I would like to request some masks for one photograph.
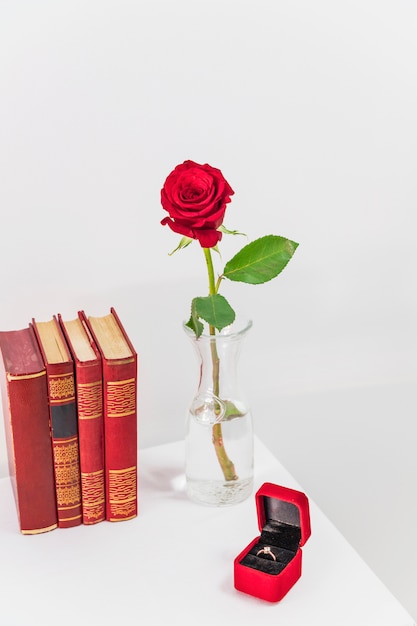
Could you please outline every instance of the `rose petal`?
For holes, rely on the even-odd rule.
[[[201,247],[206,248],[212,248],[220,241],[222,237],[222,233],[216,230],[196,229],[194,238],[198,238]]]
[[[167,217],[160,221],[162,225],[168,225],[172,231],[194,239],[196,238],[192,229],[182,224],[174,222],[171,218]]]

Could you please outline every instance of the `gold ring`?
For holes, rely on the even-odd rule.
[[[261,554],[272,557],[273,560],[276,561],[276,557],[272,550],[270,546],[264,546],[264,548],[263,548],[256,553],[256,557],[257,556]]]

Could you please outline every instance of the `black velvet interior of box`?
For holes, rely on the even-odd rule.
[[[259,540],[244,557],[241,562],[243,565],[274,575],[279,574],[294,557],[299,547],[301,538],[301,531],[299,527],[284,523],[274,521],[270,521],[264,526]],[[269,547],[275,556],[275,560],[268,554],[263,553],[258,554],[265,546]]]
[[[301,538],[301,531],[299,527],[280,522],[270,521],[264,526],[261,535],[260,540],[264,545],[278,546],[291,552],[295,553],[299,546]]]

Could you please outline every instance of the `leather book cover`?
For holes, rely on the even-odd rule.
[[[88,316],[87,320],[90,330],[102,356],[103,372],[104,422],[105,448],[106,517],[107,520],[112,522],[129,520],[137,516],[138,511],[137,484],[137,354],[114,309],[110,308],[110,315],[99,317]]]
[[[38,322],[33,319],[32,324],[46,367],[52,436],[58,520],[58,527],[63,528],[73,527],[82,523],[82,512],[77,417],[75,387],[74,364],[58,321],[55,315],[52,320],[45,322]]]
[[[50,430],[46,369],[33,330],[29,327],[19,330],[0,332],[0,373],[2,397],[10,476],[17,509],[21,534],[38,534],[57,528],[57,516],[51,435]]]
[[[94,524],[105,520],[104,448],[103,392],[101,355],[80,311],[77,318],[72,320],[64,320],[60,314],[57,316],[74,361],[78,424],[83,524]]]

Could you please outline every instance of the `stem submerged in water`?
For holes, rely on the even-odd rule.
[[[229,458],[226,451],[223,440],[221,423],[215,423],[212,429],[212,439],[216,454],[226,481],[230,481],[238,479],[233,462]],[[209,329],[210,335],[214,337],[210,340],[213,369],[212,371],[213,381],[213,394],[218,398],[220,391],[219,379],[220,371],[220,363],[214,338],[216,331],[214,326],[209,325]],[[215,282],[214,271],[210,248],[203,248],[207,266],[209,282],[209,294],[214,296],[217,292],[221,281]]]

